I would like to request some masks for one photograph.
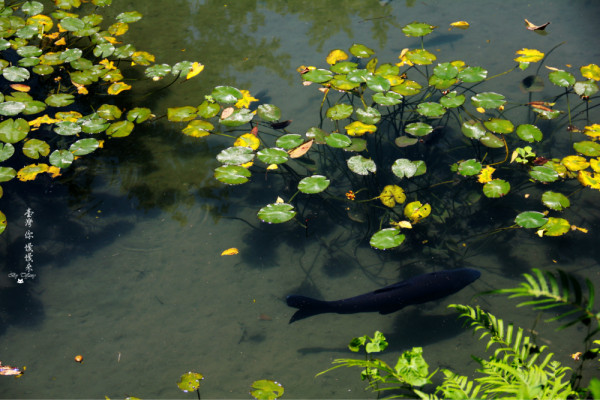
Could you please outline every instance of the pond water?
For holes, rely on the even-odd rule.
[[[539,343],[548,345],[566,366],[577,366],[568,355],[579,351],[585,331],[577,326],[557,333],[553,324],[534,323],[538,314],[502,296],[471,298],[480,291],[516,286],[531,268],[562,269],[600,285],[598,264],[599,192],[588,188],[570,197],[580,207],[563,213],[571,223],[589,229],[589,233],[539,239],[530,229],[489,232],[512,223],[518,201],[497,204],[487,199],[466,213],[449,218],[445,229],[422,227],[410,242],[393,251],[372,250],[361,228],[344,211],[313,203],[307,229],[295,223],[268,225],[257,220],[256,210],[294,192],[275,179],[254,175],[252,183],[229,188],[214,179],[215,154],[228,145],[226,141],[187,138],[174,127],[160,120],[138,130],[129,138],[111,141],[93,157],[81,160],[56,181],[4,185],[3,210],[10,222],[1,242],[5,261],[0,279],[0,361],[28,368],[22,379],[4,378],[0,383],[1,398],[92,398],[136,396],[143,398],[195,398],[177,389],[179,377],[190,370],[203,374],[203,398],[247,398],[253,380],[274,379],[285,387],[285,398],[362,398],[375,395],[364,392],[358,369],[341,369],[315,378],[315,374],[330,367],[332,359],[355,356],[346,347],[351,338],[381,330],[391,344],[382,357],[391,363],[405,350],[422,345],[431,370],[440,367],[471,375],[477,365],[469,355],[484,356],[485,343],[460,324],[448,303],[477,303],[499,317],[540,333]],[[334,48],[348,49],[355,42],[374,48],[381,62],[395,62],[402,48],[420,46],[420,40],[404,36],[400,27],[417,20],[440,26],[424,43],[442,61],[460,60],[485,67],[492,76],[512,68],[515,51],[524,47],[547,51],[563,41],[546,64],[561,68],[570,63],[577,78],[579,66],[598,62],[600,29],[596,21],[600,5],[592,1],[354,1],[266,1],[120,0],[106,11],[109,16],[136,9],[145,17],[133,26],[125,39],[155,54],[159,62],[198,60],[207,66],[198,78],[163,90],[137,94],[130,102],[152,107],[158,115],[170,107],[200,104],[216,84],[248,89],[261,102],[279,105],[285,119],[293,120],[287,131],[302,134],[319,123],[320,92],[314,86],[302,87],[296,68],[301,65],[325,65],[324,58]],[[285,304],[285,296],[294,292],[332,300],[352,296],[422,273],[458,267],[473,267],[483,272],[480,279],[452,297],[383,316],[376,313],[346,315],[326,314],[287,324],[294,311]],[[34,278],[19,286],[7,273],[23,270],[25,215],[27,209],[33,210]],[[518,84],[530,72],[514,72],[485,84],[485,90],[496,91],[525,104],[528,100]],[[535,23],[551,22],[544,36],[524,29],[524,17]],[[556,137],[548,153],[563,154],[569,138]],[[448,29],[449,23],[464,19],[472,25],[468,30]],[[238,256],[222,257],[220,253],[231,246],[240,249]],[[76,354],[84,355],[83,364],[72,360]],[[550,99],[558,90],[548,87]],[[532,194],[544,189],[532,186]],[[436,154],[425,160],[434,163]]]

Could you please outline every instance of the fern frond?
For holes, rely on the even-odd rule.
[[[436,388],[436,392],[441,391],[442,393],[442,398],[449,399],[472,399],[477,397],[481,389],[481,385],[476,385],[465,376],[460,376],[449,370],[443,370],[445,377],[444,382]]]
[[[562,325],[557,329],[564,329],[579,322],[589,325],[590,321],[595,321],[598,327],[590,335],[600,332],[600,313],[594,312],[595,293],[593,285],[589,279],[585,280],[587,292],[585,297],[583,287],[574,276],[561,270],[557,271],[557,276],[547,271],[543,272],[534,268],[531,274],[522,274],[527,282],[523,282],[516,288],[494,290],[486,293],[491,294],[509,294],[509,298],[526,297],[534,297],[534,299],[519,303],[516,307],[531,306],[536,310],[547,310],[560,307],[567,307],[571,309],[545,321],[550,322],[571,318],[572,320]]]

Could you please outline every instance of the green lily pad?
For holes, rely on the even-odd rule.
[[[457,83],[457,79],[456,78],[450,79],[442,79],[436,75],[431,75],[429,79],[429,86],[432,86],[441,91],[445,90]]]
[[[355,111],[358,120],[366,124],[371,124],[373,125],[378,123],[381,119],[381,113],[377,109],[370,107],[365,108],[367,109],[357,108]]]
[[[270,104],[262,104],[258,106],[257,112],[259,117],[265,121],[270,121],[268,122],[276,121],[280,120],[281,116],[281,110],[277,106]]]
[[[471,97],[471,102],[474,107],[481,107],[485,109],[491,109],[500,107],[506,103],[505,96],[501,94],[493,92],[483,92]]]
[[[333,78],[333,74],[331,71],[323,69],[316,69],[308,72],[302,75],[302,79],[308,81],[316,83],[323,83],[328,81]]]
[[[235,146],[224,149],[216,156],[217,160],[223,164],[232,165],[239,165],[247,163],[253,160],[255,155],[252,148],[239,146]]]
[[[17,174],[15,170],[13,168],[9,167],[0,167],[0,182],[5,182],[13,179]]]
[[[190,121],[194,119],[198,116],[197,113],[198,112],[197,108],[190,106],[182,106],[184,107],[168,108],[167,111],[167,119],[172,122],[185,122]]]
[[[432,132],[434,128],[430,125],[422,122],[417,122],[415,123],[411,123],[406,125],[405,130],[408,133],[414,136],[421,137],[421,136],[425,136]]]
[[[217,115],[220,111],[221,107],[218,103],[212,102],[206,100],[198,106],[198,115],[203,118],[211,118]]]
[[[400,73],[400,68],[398,66],[388,63],[386,63],[379,66],[374,73],[376,75],[385,76],[383,77],[392,76],[396,76]]]
[[[324,144],[326,141],[327,133],[320,129],[321,128],[314,127],[310,127],[306,133],[306,137],[309,139],[314,139],[316,143]]]
[[[136,11],[131,11],[129,12],[123,12],[116,16],[116,20],[123,23],[132,23],[137,21],[141,19],[142,18],[142,14]]]
[[[63,51],[60,55],[60,59],[64,61],[65,62],[70,62],[74,61],[78,59],[82,56],[83,52],[81,49],[77,48],[74,48]]]
[[[597,93],[599,89],[597,84],[593,81],[591,80],[587,80],[589,81],[580,82],[576,82],[574,86],[574,89],[576,93],[580,96],[586,96],[588,97],[593,95]]]
[[[467,137],[472,139],[479,140],[485,136],[487,132],[480,121],[469,120],[464,122],[461,126],[461,132]]]
[[[360,155],[356,155],[351,157],[347,160],[347,164],[350,170],[355,173],[359,175],[367,175],[370,173],[375,173],[377,168],[375,162]]]
[[[297,214],[292,205],[285,203],[272,203],[260,209],[258,213],[258,217],[264,222],[271,223],[281,223],[286,222],[293,218]]]
[[[375,75],[368,75],[367,78],[366,83],[369,88],[370,89],[376,92],[384,92],[390,89],[391,86],[389,81],[385,78],[381,76]]]
[[[349,50],[351,54],[359,58],[367,58],[375,54],[375,51],[368,47],[364,45],[360,44],[353,44]]]
[[[343,62],[338,62],[335,64],[331,66],[330,70],[335,73],[338,74],[347,74],[352,71],[355,70],[358,65],[357,63],[346,61],[341,61]]]
[[[26,105],[24,102],[14,101],[7,101],[0,103],[0,115],[9,116],[14,116],[19,114],[26,109]]]
[[[226,104],[235,103],[239,100],[243,98],[241,91],[236,88],[229,86],[218,86],[213,89],[211,94],[212,98],[214,98],[217,102]]]
[[[110,43],[100,43],[98,44],[97,44],[93,51],[94,56],[101,58],[105,58],[109,57],[113,54],[115,50],[115,46]]]
[[[216,179],[226,184],[234,185],[241,184],[248,182],[248,178],[252,175],[247,169],[240,166],[232,165],[225,165],[227,166],[222,166],[215,169],[215,173],[214,175]]]
[[[414,22],[407,25],[402,28],[402,32],[407,36],[417,37],[421,37],[431,33],[436,27],[426,23]]]
[[[502,197],[507,194],[510,190],[510,184],[502,179],[494,179],[484,184],[483,188],[483,192],[487,197],[492,198],[497,198]]]
[[[361,152],[366,150],[367,146],[367,142],[366,140],[361,138],[354,137],[350,139],[352,141],[351,145],[343,149],[350,152]]]
[[[219,119],[219,123],[226,126],[233,127],[244,125],[252,120],[254,116],[253,112],[246,108],[238,109],[233,111],[233,113],[224,119]]]
[[[41,156],[47,156],[50,151],[50,146],[45,142],[41,140],[37,139],[28,139],[25,143],[22,150],[24,154],[28,157],[33,159],[37,159]]]
[[[69,151],[73,153],[73,155],[78,156],[85,155],[91,153],[96,150],[99,146],[98,140],[91,138],[87,138],[81,139],[75,142],[69,147]]]
[[[204,380],[203,375],[189,371],[188,373],[184,374],[180,377],[180,381],[176,384],[182,391],[186,393],[198,390],[201,385],[201,380]]]
[[[84,133],[88,133],[93,134],[99,133],[104,131],[111,125],[106,120],[97,116],[94,116],[90,118],[83,120],[81,124],[81,128]]]
[[[138,124],[143,122],[147,120],[152,117],[152,113],[150,109],[143,107],[135,107],[127,112],[127,120],[133,122],[138,123]]]
[[[458,166],[458,173],[464,176],[473,176],[479,174],[482,168],[482,164],[478,161],[474,159],[464,161],[460,162]]]
[[[280,398],[284,394],[284,389],[282,385],[277,382],[270,380],[258,380],[252,383],[252,389],[254,389],[250,393],[255,399],[260,400],[275,400]]]
[[[17,49],[17,54],[21,55],[20,56],[25,58],[30,57],[36,57],[40,56],[43,52],[43,50],[36,46],[32,46],[28,45],[29,46],[24,46]]]
[[[457,67],[448,62],[444,62],[446,63],[441,63],[436,66],[433,71],[435,75],[442,79],[447,80],[457,77],[459,71]]]
[[[25,102],[26,106],[25,110],[23,110],[23,114],[26,115],[31,115],[40,113],[46,109],[47,107],[45,103],[38,101],[27,101],[29,102]]]
[[[326,113],[327,117],[333,120],[339,120],[347,118],[351,115],[353,111],[353,106],[346,104],[337,104],[329,108]]]
[[[529,124],[522,124],[517,127],[516,132],[519,138],[530,143],[534,142],[538,142],[542,140],[543,136],[542,132],[537,126]]]
[[[25,68],[13,66],[5,68],[3,71],[2,69],[2,74],[5,79],[11,82],[21,82],[25,81],[30,78],[30,72]]]
[[[431,64],[436,60],[436,56],[428,51],[423,49],[414,49],[416,50],[411,50],[406,53],[406,58],[415,64],[420,65],[427,65]]]
[[[417,112],[422,115],[431,118],[439,118],[445,114],[446,110],[441,104],[433,102],[424,102],[417,105]]]
[[[394,142],[397,146],[401,148],[406,147],[413,145],[417,143],[419,139],[406,136],[400,136],[396,138]]]
[[[588,156],[592,157],[596,157],[600,156],[600,143],[595,142],[591,141],[582,141],[573,143],[573,148],[579,153]]]
[[[514,126],[511,121],[504,119],[496,118],[492,118],[489,120],[484,122],[485,127],[494,133],[505,134],[512,132],[514,130]]]
[[[54,94],[47,97],[44,101],[47,105],[54,107],[63,107],[67,106],[71,104],[75,101],[74,96],[70,94],[66,94],[62,93],[64,94]]]
[[[548,77],[550,81],[555,85],[562,87],[568,87],[574,85],[576,81],[576,79],[574,75],[566,71],[562,70],[554,71],[549,73]]]
[[[467,67],[458,73],[458,78],[467,83],[473,83],[483,81],[487,76],[488,71],[480,67]]]
[[[381,105],[388,106],[392,106],[401,103],[403,97],[401,94],[393,92],[388,92],[386,93],[375,93],[372,97],[373,101]]]
[[[547,207],[553,210],[557,211],[561,211],[565,208],[568,208],[570,205],[570,201],[566,196],[561,193],[550,191],[546,191],[542,196],[542,203]]]
[[[403,96],[409,96],[418,94],[421,91],[422,87],[419,83],[411,80],[406,80],[399,85],[397,85],[392,87],[391,90]]]
[[[113,137],[125,137],[129,135],[133,131],[134,127],[134,123],[124,120],[126,121],[118,121],[111,124],[106,130],[106,135]]]
[[[543,232],[545,236],[559,236],[563,235],[571,230],[571,227],[569,223],[566,219],[560,218],[549,217],[547,223],[540,228]]]
[[[0,214],[0,234],[3,233],[7,225],[7,222],[6,217],[1,211]]]
[[[541,182],[547,182],[545,183],[552,182],[558,180],[559,176],[558,172],[554,169],[549,166],[544,165],[540,166],[535,166],[530,170],[529,174],[532,178]]]
[[[489,132],[486,132],[484,136],[480,139],[481,144],[482,144],[487,147],[492,148],[500,148],[504,147],[504,141],[500,138]]]
[[[390,249],[398,246],[402,244],[405,239],[405,235],[400,233],[399,229],[391,228],[387,228],[381,230],[377,232],[371,237],[370,241],[370,245],[375,248],[382,250]]]
[[[534,211],[527,211],[521,213],[517,215],[515,219],[515,223],[521,227],[526,228],[538,228],[546,224],[548,220],[543,213]]]
[[[58,134],[64,136],[71,136],[79,134],[81,131],[81,125],[74,122],[68,121],[61,121],[54,124],[54,131]]]
[[[146,68],[144,73],[148,78],[152,78],[156,80],[157,80],[164,77],[170,73],[172,69],[170,65],[166,64],[156,64]]]
[[[66,150],[54,150],[50,155],[49,160],[51,165],[55,166],[59,168],[65,168],[69,167],[72,163],[74,159],[74,155],[70,151]]]
[[[464,95],[458,95],[456,91],[453,91],[448,93],[440,99],[440,104],[446,108],[455,108],[460,106],[465,103],[465,99],[466,99]]]
[[[14,154],[15,150],[14,146],[10,143],[0,143],[0,162],[2,162],[8,159]]]
[[[73,31],[71,32],[82,30],[85,26],[85,24],[81,19],[73,17],[65,17],[60,22],[62,27],[68,31]]]
[[[0,140],[6,143],[16,143],[24,139],[27,135],[29,131],[29,124],[23,119],[19,118],[15,120],[10,118],[0,123]]]
[[[333,79],[329,81],[329,83],[333,89],[338,90],[345,91],[349,91],[361,85],[360,84],[360,83],[349,81],[345,75],[336,75]]]
[[[310,194],[314,194],[319,193],[325,190],[329,185],[331,181],[324,176],[320,175],[314,175],[312,176],[303,178],[298,185],[298,190],[303,193]]]
[[[27,1],[21,6],[21,10],[26,14],[32,16],[42,13],[44,8],[43,4],[37,1]]]
[[[326,137],[325,140],[328,146],[336,148],[345,148],[351,145],[351,140],[348,136],[338,133],[332,133]]]
[[[350,82],[359,84],[366,83],[367,79],[371,74],[370,72],[364,69],[360,69],[352,71],[351,72],[347,74],[346,79]]]
[[[287,134],[280,137],[276,140],[276,146],[284,149],[289,150],[297,147],[304,143],[304,140],[301,135],[297,134]]]
[[[393,164],[391,168],[393,173],[400,178],[405,178],[403,177],[409,178],[413,177],[417,172],[418,165],[412,161],[407,159],[397,159]]]
[[[99,116],[107,120],[112,120],[120,118],[122,114],[122,112],[117,106],[108,104],[102,104],[96,111]]]
[[[260,150],[257,154],[257,158],[261,161],[267,164],[279,164],[284,163],[288,160],[289,156],[285,150],[277,148],[267,148]]]

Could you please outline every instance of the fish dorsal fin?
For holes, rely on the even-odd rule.
[[[401,281],[403,282],[398,282],[394,284],[375,290],[373,293],[383,293],[394,290],[401,289],[408,286],[410,284],[405,281]]]

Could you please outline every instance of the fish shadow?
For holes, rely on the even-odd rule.
[[[412,307],[411,309],[402,311],[396,318],[393,325],[394,329],[385,333],[386,337],[391,349],[397,350],[415,347],[421,347],[450,339],[461,334],[465,331],[463,324],[458,318],[457,314],[450,313],[446,314],[430,314],[424,309],[420,307]]]

